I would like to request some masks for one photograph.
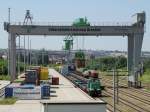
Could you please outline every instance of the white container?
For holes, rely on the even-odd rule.
[[[14,88],[13,93],[13,97],[15,97],[19,99],[34,99],[32,100],[37,99],[41,99],[41,87],[35,87],[34,89],[30,89],[18,88]]]

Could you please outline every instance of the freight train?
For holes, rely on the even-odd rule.
[[[86,81],[81,80],[79,79],[75,80],[73,80],[73,82],[74,84],[85,92],[89,94],[89,95],[93,97],[97,97],[102,95],[103,86],[101,86],[101,84],[99,80],[97,79],[90,79]]]
[[[62,74],[72,82],[78,87],[88,94],[93,97],[97,97],[102,95],[102,90],[104,90],[104,86],[102,86],[101,82],[98,77],[99,73],[98,74],[97,70],[84,70],[81,72],[77,70],[75,65],[73,64],[69,65],[67,65],[63,67],[62,66],[61,73]]]

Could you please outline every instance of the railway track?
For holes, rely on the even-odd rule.
[[[145,96],[143,96],[141,92],[141,94],[134,94],[134,90],[132,91],[129,90],[131,89],[126,89],[122,88],[124,89],[123,91],[121,87],[119,90],[119,96],[122,96],[120,97],[119,98],[119,102],[124,103],[122,104],[126,105],[131,108],[138,112],[149,112],[150,110],[150,101],[149,97]],[[108,94],[111,96],[113,96],[113,88],[110,88],[111,85],[112,87],[112,80],[106,79],[108,80],[104,79],[103,80],[104,84],[107,84],[105,85],[110,87],[105,90],[108,90],[103,93]],[[125,84],[124,86],[126,86]]]
[[[127,81],[123,80],[124,81],[119,82],[119,88],[120,86],[119,92],[119,96],[122,96],[120,97],[119,98],[119,105],[118,103],[116,107],[117,112],[150,112],[150,93],[146,92],[142,90],[140,90],[133,88],[128,88],[128,86]],[[104,85],[105,83],[107,87],[105,92],[104,90],[103,92],[104,96],[109,96],[109,98],[107,97],[101,97],[101,99],[102,99],[108,103],[107,105],[107,109],[111,111],[112,112],[113,110],[113,104],[112,106],[113,102],[112,103],[113,92],[112,83],[113,83],[112,79],[109,77],[111,76],[105,77],[104,76],[101,78]],[[80,76],[78,77],[83,77],[81,73],[77,72],[74,73]]]
[[[119,97],[119,105],[121,105],[123,106],[120,106],[120,108],[124,106],[125,107],[121,109],[123,109],[122,112],[128,110],[133,110],[130,112],[149,112],[149,109],[146,109],[140,106],[135,104],[131,101],[129,101],[125,98]],[[103,92],[103,93],[112,97],[113,97],[113,93],[109,91],[108,93],[108,91],[106,92],[107,91]],[[110,102],[106,102],[109,103],[110,105]],[[120,104],[120,103],[121,103],[122,104]],[[128,108],[128,109],[127,110],[127,108]]]
[[[142,94],[144,98],[144,96],[150,97],[150,92],[146,92],[146,91],[139,89],[141,88],[138,89],[130,87],[128,87],[127,81],[122,81],[121,79],[121,83],[119,80],[119,87],[123,87],[127,88],[131,91],[140,95]],[[107,77],[108,78],[104,77],[100,78],[103,79],[104,84],[105,82],[110,83],[110,82],[113,83],[112,79]],[[109,75],[109,77],[110,77],[110,76]]]
[[[75,74],[76,73],[72,73],[72,74],[66,77],[67,78],[72,82],[74,82],[74,80],[83,79],[81,80],[86,80],[86,81],[88,80],[84,78]],[[113,109],[113,105],[111,104],[107,104],[107,110],[108,108],[109,112],[113,112],[112,107]],[[118,111],[116,112],[122,112],[118,109],[117,108]],[[101,99],[99,98],[93,98],[96,99]]]
[[[149,103],[147,102],[143,102],[143,100],[130,96],[119,91],[119,96],[122,96],[120,97],[119,97],[119,101],[120,99],[132,105],[133,106],[137,107],[144,110],[144,111],[141,112],[147,112],[149,111],[148,106],[150,109],[150,101]],[[106,91],[109,92],[113,93],[113,90],[108,90],[110,91]],[[113,94],[112,93],[112,95],[113,95]],[[140,105],[140,106],[139,107],[139,105]],[[147,108],[146,109],[146,107],[147,107]],[[147,110],[148,111],[146,111],[146,110]]]

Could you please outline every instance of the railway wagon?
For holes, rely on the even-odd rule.
[[[95,70],[87,70],[85,71],[81,74],[81,75],[86,78],[92,77],[93,78],[98,78],[99,73]]]

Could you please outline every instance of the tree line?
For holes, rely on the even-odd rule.
[[[100,69],[102,71],[112,70],[113,68],[120,69],[126,69],[127,67],[127,58],[123,56],[119,56],[117,57],[104,57],[96,58],[88,60],[87,60],[86,64],[86,68],[91,69]]]

